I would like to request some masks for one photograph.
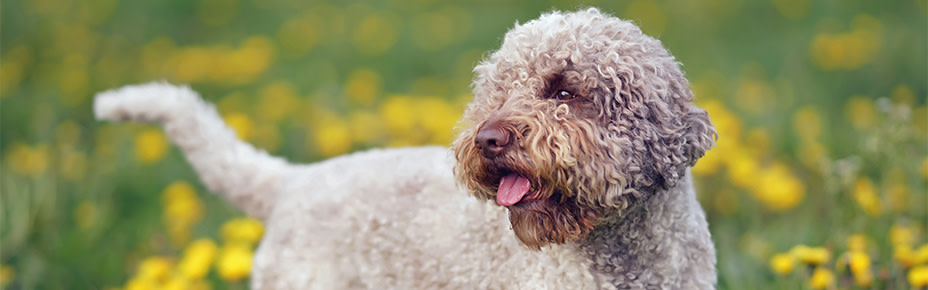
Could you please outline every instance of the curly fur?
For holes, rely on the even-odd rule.
[[[502,47],[475,68],[474,99],[462,119],[463,129],[450,150],[434,147],[376,150],[348,155],[309,165],[293,165],[238,141],[210,104],[203,102],[191,89],[160,83],[132,86],[98,94],[94,105],[98,119],[161,122],[169,138],[179,146],[208,187],[267,224],[266,233],[254,258],[252,288],[293,289],[397,288],[402,289],[712,289],[715,283],[715,256],[704,214],[695,198],[688,170],[714,142],[715,133],[704,110],[691,106],[693,97],[679,65],[658,41],[642,34],[635,25],[591,9],[569,13],[551,12],[507,32]],[[501,176],[515,172],[530,179],[532,200],[504,207],[493,202]],[[492,158],[481,155],[475,143],[476,133],[486,126],[499,126],[514,138],[505,153]],[[568,90],[578,96],[568,102],[550,98],[556,90]]]

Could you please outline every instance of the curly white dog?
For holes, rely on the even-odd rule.
[[[376,150],[348,155],[309,165],[293,165],[240,142],[214,109],[189,88],[156,83],[120,88],[97,95],[94,107],[98,119],[159,122],[171,140],[181,148],[208,188],[268,225],[254,260],[252,288],[289,289],[504,289],[712,289],[716,281],[715,255],[704,213],[696,200],[688,170],[712,145],[716,136],[705,111],[692,106],[693,95],[679,65],[657,40],[644,35],[632,24],[592,9],[569,13],[552,12],[509,31],[500,49],[475,68],[474,99],[464,116],[463,129],[451,149],[434,147]]]

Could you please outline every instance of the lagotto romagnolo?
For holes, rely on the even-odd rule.
[[[212,107],[189,88],[160,83],[129,86],[97,94],[94,107],[98,119],[158,122],[182,150],[207,187],[266,224],[266,233],[254,257],[252,288],[263,289],[713,289],[716,282],[715,252],[703,210],[696,200],[689,169],[713,144],[716,134],[705,111],[692,105],[693,95],[679,65],[659,41],[643,34],[635,25],[592,8],[575,12],[552,12],[510,29],[499,48],[475,67],[474,99],[465,112],[453,148],[430,147],[370,150],[311,164],[291,164],[239,141]]]

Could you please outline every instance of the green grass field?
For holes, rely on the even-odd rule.
[[[154,126],[100,123],[93,119],[91,105],[94,92],[127,84],[161,79],[189,84],[215,104],[242,139],[295,162],[310,162],[365,148],[450,143],[454,123],[470,98],[471,68],[485,53],[499,46],[502,35],[517,22],[526,22],[551,9],[569,10],[592,5],[639,24],[645,32],[659,38],[683,64],[700,106],[707,108],[720,134],[718,144],[693,170],[718,252],[719,289],[923,289],[928,283],[928,51],[928,1],[797,0],[619,1],[443,1],[426,0],[358,1],[237,0],[149,1],[85,0],[13,0],[0,3],[0,228],[0,289],[247,289],[251,255],[264,228],[206,190],[180,154]]]

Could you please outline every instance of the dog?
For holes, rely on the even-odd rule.
[[[93,108],[98,119],[161,123],[168,137],[181,149],[207,187],[266,224],[266,232],[254,258],[251,287],[259,289],[711,289],[716,286],[715,253],[704,212],[697,202],[689,170],[718,137],[705,111],[692,105],[694,97],[680,66],[659,41],[643,34],[634,24],[591,8],[573,12],[550,12],[524,24],[517,24],[506,34],[501,47],[476,66],[473,86],[474,100],[468,105],[451,148],[429,147],[370,150],[303,165],[291,164],[239,141],[213,108],[189,88],[158,83],[130,86],[97,94]]]

